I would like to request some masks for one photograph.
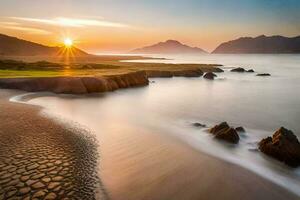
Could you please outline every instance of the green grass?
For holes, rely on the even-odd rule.
[[[73,63],[68,65],[61,63],[53,63],[44,61],[34,62],[28,62],[9,60],[0,60],[0,78],[32,77],[45,77],[68,76],[93,76],[112,75],[144,70],[150,70],[173,71],[180,70],[193,69],[198,68],[204,71],[210,71],[213,67],[218,65],[192,64],[172,64],[150,63],[134,63],[114,61],[103,61],[96,63],[91,63],[87,62],[83,63]]]

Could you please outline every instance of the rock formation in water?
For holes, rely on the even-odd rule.
[[[266,154],[283,162],[292,167],[296,167],[300,166],[300,144],[297,138],[292,131],[287,129],[283,127],[282,127],[274,133],[272,137],[268,137],[264,139],[259,142],[259,147],[260,151]]]
[[[236,40],[231,41],[223,43],[216,48],[212,53],[227,54],[268,54],[273,53],[271,54],[282,53],[300,53],[300,36],[291,38],[280,36],[274,36],[268,37],[264,35],[255,38],[249,37],[243,37]]]
[[[215,137],[215,138],[226,141],[230,143],[232,143],[237,144],[239,141],[239,136],[236,130],[228,125],[227,122],[223,122],[220,124],[215,126],[208,131],[213,134]]]
[[[248,73],[252,73],[256,72],[252,69],[247,70]]]
[[[235,130],[240,133],[245,133],[246,132],[244,128],[242,127],[236,127]]]
[[[20,39],[15,37],[11,37],[6,35],[0,34],[0,56],[46,56],[44,55],[51,56],[57,56],[62,52],[62,48],[60,47],[51,47],[32,42]],[[72,49],[72,55],[75,56],[85,56],[90,55],[74,47]]]
[[[260,73],[255,76],[271,76],[271,74],[267,73]]]
[[[230,71],[232,72],[243,72],[247,71],[243,68],[239,67],[237,68],[235,68]]]
[[[191,124],[195,127],[205,128],[206,126],[207,125],[197,122]]]
[[[203,49],[195,47],[191,47],[181,43],[175,40],[166,40],[168,41],[158,43],[153,45],[137,49],[136,49],[129,53],[142,54],[193,54],[206,53]]]
[[[218,76],[212,72],[208,72],[203,76],[205,79],[214,80],[215,76],[216,77]]]

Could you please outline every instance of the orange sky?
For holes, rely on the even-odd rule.
[[[113,0],[58,0],[44,1],[28,0],[24,1],[16,0],[0,0],[0,33],[5,34],[48,45],[62,45],[64,38],[69,37],[75,40],[75,46],[92,53],[118,53],[125,53],[133,49],[171,39],[177,40],[191,46],[196,46],[208,51],[212,51],[222,42],[245,36],[272,35],[278,35],[293,36],[300,35],[300,1],[288,0],[261,1],[233,0],[224,1],[212,0],[166,0],[162,1],[154,0]]]

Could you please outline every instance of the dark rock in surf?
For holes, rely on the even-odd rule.
[[[243,72],[247,71],[243,68],[239,67],[237,68],[235,68],[230,71],[232,72]]]
[[[239,136],[236,130],[228,125],[227,122],[223,122],[220,124],[215,126],[208,131],[211,133],[215,136],[215,138],[226,141],[230,143],[237,144],[239,141]]]
[[[292,167],[296,167],[300,166],[300,144],[297,138],[292,131],[287,129],[283,127],[282,127],[274,133],[272,137],[268,137],[264,139],[259,142],[259,147],[260,151],[278,160],[283,162]]]
[[[248,73],[252,73],[256,72],[252,69],[247,70]]]
[[[237,132],[244,133],[246,132],[244,128],[242,127],[236,127],[235,129]]]
[[[267,73],[260,73],[255,76],[271,76],[271,74]]]
[[[205,128],[207,126],[205,124],[201,124],[201,123],[196,122],[192,124],[195,128],[196,127]]]
[[[216,67],[215,67],[212,72],[219,73],[225,72],[224,71],[224,70],[220,68]]]
[[[218,76],[212,72],[207,72],[203,77],[206,79],[214,80],[215,79],[213,78]]]

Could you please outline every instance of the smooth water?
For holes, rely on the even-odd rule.
[[[132,127],[143,130],[156,130],[155,132],[161,134],[169,134],[180,139],[196,149],[222,159],[244,167],[300,195],[300,174],[299,169],[292,169],[264,155],[257,150],[257,142],[263,138],[271,135],[282,126],[291,129],[300,139],[300,55],[202,55],[200,56],[179,57],[168,56],[171,60],[151,60],[151,62],[192,63],[215,63],[224,65],[225,73],[218,74],[218,78],[213,81],[206,80],[202,78],[179,78],[153,79],[155,82],[146,87],[131,89],[127,89],[101,95],[79,96],[52,95],[31,99],[29,103],[43,106],[47,111],[82,124],[93,130],[99,136],[104,133],[109,134],[120,134],[125,130],[130,131]],[[239,145],[229,145],[215,140],[203,129],[196,128],[190,125],[194,122],[200,122],[212,126],[226,120],[231,126],[244,126],[247,132],[242,135]],[[258,77],[251,73],[233,73],[228,71],[233,67],[243,67],[247,69],[252,69],[260,73],[271,73],[272,77]]]

